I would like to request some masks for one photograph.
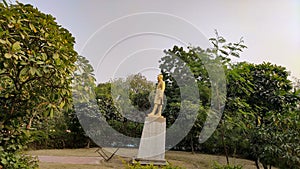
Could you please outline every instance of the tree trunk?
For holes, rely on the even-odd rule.
[[[255,161],[255,166],[256,164],[257,169],[260,169],[259,165],[259,161],[258,157]]]
[[[222,143],[224,148],[224,150],[226,157],[227,165],[231,164],[229,162],[228,152],[227,147],[225,141],[225,129],[223,128],[221,130]],[[217,107],[218,105],[218,111],[221,111],[220,98],[219,91],[217,87],[216,89],[216,93],[219,105],[218,103]],[[221,124],[224,125],[223,127],[225,127],[225,120],[224,121],[223,119]],[[217,52],[219,51],[217,47]]]
[[[195,154],[193,142],[193,137],[192,135],[190,142],[192,153],[193,154]]]
[[[268,169],[268,165],[266,164],[262,163],[264,169]]]
[[[225,138],[224,140],[225,134],[225,133],[223,128],[221,133],[222,143],[226,157],[227,165],[229,165],[229,161],[228,152],[225,142]]]
[[[89,138],[88,139],[86,148],[89,149],[90,147],[90,142],[91,142]]]

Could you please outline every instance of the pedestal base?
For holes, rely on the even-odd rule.
[[[166,120],[164,117],[160,116],[150,116],[146,117],[144,125],[141,139],[138,154],[136,159],[134,160],[139,162],[142,164],[165,165],[167,164],[167,163],[165,159],[165,147],[166,125]]]

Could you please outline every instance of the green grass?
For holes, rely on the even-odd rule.
[[[215,161],[221,164],[226,164],[225,156],[221,156],[202,154],[193,154],[189,152],[168,151],[166,154],[166,158],[168,162],[175,166],[179,166],[184,167],[187,169],[202,169],[211,168],[214,162]],[[97,165],[90,165],[68,164],[50,163],[46,163],[40,162],[40,169],[114,169],[112,168],[120,169],[124,168],[123,160],[128,161],[132,158],[126,158],[118,156],[114,156],[109,162],[101,161],[101,163]],[[95,152],[96,148],[92,148],[90,149],[64,149],[60,150],[54,149],[46,150],[28,151],[27,154],[32,155],[38,155],[59,156],[74,156],[91,157],[95,157],[100,156]],[[230,158],[230,163],[236,165],[242,165],[244,169],[256,169],[253,161],[242,159]],[[133,149],[124,149],[119,152],[129,152],[129,153],[133,151]]]

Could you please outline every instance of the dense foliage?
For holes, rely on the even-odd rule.
[[[295,168],[300,165],[299,152],[299,110],[296,105],[299,104],[299,97],[293,88],[292,83],[288,78],[288,73],[284,67],[279,66],[268,63],[258,64],[240,63],[235,65],[234,69],[228,72],[228,77],[229,85],[228,90],[229,92],[227,97],[228,101],[227,107],[225,111],[226,119],[228,123],[225,127],[231,127],[236,134],[231,133],[228,137],[228,141],[234,141],[236,145],[230,145],[233,150],[239,154],[256,160],[257,167],[260,160],[266,169],[268,165],[280,166],[284,168]],[[246,149],[247,154],[242,151],[238,150],[241,145]]]
[[[140,137],[141,135],[143,124],[136,120],[144,120],[145,115],[151,110],[151,105],[150,101],[149,96],[154,89],[154,83],[148,80],[140,74],[136,74],[127,77],[126,79],[116,79],[110,82],[105,83],[101,83],[95,88],[96,98],[101,112],[104,116],[106,120],[109,124],[111,126],[119,132],[125,135],[133,137]],[[128,84],[128,91],[120,90],[116,87],[112,88],[113,85],[120,85]],[[116,94],[118,100],[114,100],[112,94],[113,90],[118,90]],[[127,97],[129,99],[123,99]]]
[[[75,68],[75,63],[77,54],[73,48],[75,41],[71,34],[65,29],[58,25],[53,17],[42,13],[30,5],[26,5],[19,3],[9,5],[4,1],[0,5],[0,98],[0,161],[0,165],[7,169],[12,168],[29,168],[34,167],[34,162],[32,165],[29,160],[25,160],[29,158],[20,154],[30,140],[31,130],[46,117],[54,117],[55,114],[59,114],[63,109],[67,109],[71,107],[71,93],[70,89],[71,79],[71,75]]]
[[[91,139],[87,136],[80,123],[74,108],[74,105],[70,109],[63,111],[63,113],[57,115],[51,118],[45,118],[43,122],[38,125],[35,125],[36,130],[32,132],[33,142],[31,143],[29,148],[33,149],[52,148],[79,148],[86,147],[95,146]],[[73,74],[72,88],[70,86],[70,90],[72,89],[72,94],[75,95],[81,93],[82,89],[83,91],[92,93],[95,88],[95,79],[93,73],[93,69],[88,60],[82,56],[79,55],[75,64],[76,70]],[[77,103],[81,100],[79,99],[72,100],[72,105]],[[74,85],[77,83],[84,84],[84,85]]]
[[[166,51],[166,56],[161,59],[161,67],[166,79],[166,94],[168,98],[168,104],[164,114],[169,121],[168,125],[171,125],[177,117],[180,107],[180,89],[176,80],[171,76],[175,71],[180,72],[183,67],[176,57],[183,60],[189,67],[193,73],[198,84],[201,100],[198,117],[192,129],[182,142],[175,147],[176,149],[198,151],[216,154],[225,154],[227,158],[227,163],[230,164],[228,156],[241,156],[255,160],[258,169],[260,161],[265,169],[269,166],[277,166],[283,168],[296,168],[300,166],[299,127],[299,90],[293,88],[292,83],[288,78],[289,74],[285,68],[280,66],[269,63],[256,64],[244,63],[231,63],[229,55],[238,56],[245,47],[242,40],[237,43],[227,43],[225,39],[217,34],[217,38],[210,38],[214,48],[204,50],[200,48],[189,47],[187,51],[180,47],[175,47]],[[203,123],[206,119],[209,113],[210,104],[213,81],[205,66],[212,63],[216,63],[224,67],[227,83],[226,85],[227,93],[224,99],[222,95],[218,96],[221,100],[225,99],[224,113],[217,129],[207,142],[202,145],[199,139],[200,133],[204,126]]]

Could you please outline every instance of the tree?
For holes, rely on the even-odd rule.
[[[5,168],[30,168],[30,164],[22,159],[26,158],[16,154],[25,148],[30,136],[29,130],[32,126],[32,121],[40,116],[48,116],[52,117],[63,109],[67,109],[71,107],[71,90],[70,85],[72,80],[71,75],[75,69],[75,62],[77,58],[77,54],[73,48],[75,41],[71,34],[65,29],[58,25],[53,17],[42,13],[30,5],[25,5],[18,2],[13,5],[9,5],[4,1],[0,5],[0,82],[1,89],[0,94],[0,136],[0,143],[1,159],[0,164]]]
[[[32,125],[33,125],[35,129],[32,133],[33,141],[29,146],[33,149],[50,148],[78,148],[89,147],[92,142],[86,135],[79,121],[75,111],[73,106],[70,110],[64,110],[63,112],[58,114],[52,118],[46,117],[40,117],[34,121]],[[83,89],[85,92],[94,90],[95,86],[95,80],[92,67],[87,59],[79,55],[75,64],[76,70],[73,77],[72,94],[74,95],[78,94],[77,90]],[[75,99],[71,102],[75,104],[79,101]],[[75,85],[78,81],[81,85]]]
[[[203,128],[205,119],[209,119],[220,118],[220,114],[218,114],[224,107],[226,93],[225,88],[226,82],[223,76],[226,71],[230,68],[230,56],[239,57],[240,53],[247,47],[243,45],[243,39],[236,43],[227,43],[223,37],[218,35],[216,30],[216,37],[209,39],[213,46],[212,48],[204,49],[197,47],[188,47],[186,52],[183,47],[175,46],[171,49],[165,51],[165,55],[160,62],[160,67],[165,78],[166,84],[166,94],[168,102],[165,112],[165,116],[167,116],[167,125],[169,126],[175,122],[179,114],[181,105],[183,100],[192,101],[189,103],[198,105],[198,114],[192,129],[189,133],[185,140],[183,140],[182,145],[189,147],[193,150],[199,139],[200,136],[200,140],[204,141],[205,136],[201,136],[201,130]],[[198,102],[190,96],[195,96],[194,91],[192,92],[190,84],[196,81],[196,93],[199,93],[202,102]],[[187,66],[190,70],[192,74],[190,77],[188,72]],[[185,96],[181,94],[185,92],[190,93]],[[211,129],[217,127],[216,125],[210,127]],[[206,125],[214,125],[210,124],[206,123]],[[192,104],[190,107],[194,107]]]
[[[122,78],[116,79],[110,82],[98,84],[95,90],[96,96],[100,110],[100,111],[105,117],[107,122],[117,130],[125,135],[130,136],[136,137],[140,136],[142,127],[142,123],[147,112],[150,112],[151,104],[149,101],[149,97],[154,89],[154,83],[145,79],[147,78],[140,74],[134,74],[136,75],[131,75],[122,80]]]
[[[251,153],[243,153],[246,157],[254,159],[258,169],[259,167],[258,162],[261,161],[265,169],[269,166],[284,166],[284,168],[293,168],[299,164],[299,158],[296,152],[288,148],[297,149],[298,141],[295,135],[299,134],[299,124],[296,119],[300,118],[295,112],[299,99],[296,92],[292,90],[292,84],[288,77],[288,73],[284,67],[279,66],[269,63],[256,64],[246,63],[239,63],[234,66],[232,70],[228,72],[228,88],[227,103],[225,111],[226,118],[231,125],[235,126],[235,130],[236,135],[229,135],[229,141],[236,140],[244,140],[237,145],[237,148]],[[241,143],[248,145],[242,148]]]
[[[133,105],[140,111],[149,111],[153,98],[154,100],[153,95],[149,103],[149,97],[152,91],[153,93],[154,89],[154,83],[150,81],[147,80],[146,77],[145,77],[140,74],[136,74],[128,77],[127,76],[127,81],[129,81],[130,89],[130,95],[129,97],[131,101],[132,105]]]

